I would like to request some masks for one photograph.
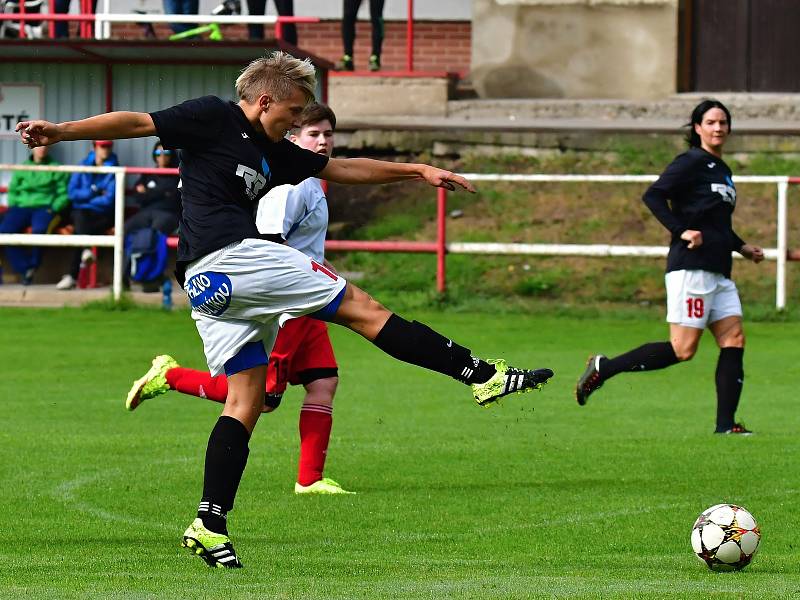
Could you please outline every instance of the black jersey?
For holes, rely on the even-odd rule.
[[[177,264],[178,279],[182,282],[186,266],[191,262],[227,245],[248,238],[262,238],[256,227],[254,214],[258,201],[272,188],[285,184],[295,185],[323,170],[328,161],[327,157],[301,148],[285,139],[275,142],[256,132],[238,105],[213,96],[204,96],[151,114],[158,135],[165,149],[181,149],[180,169],[182,212],[180,219]]]
[[[732,229],[732,215],[736,202],[736,193],[731,171],[724,161],[700,148],[693,148],[676,157],[644,195],[642,199],[655,216],[672,234],[666,271],[687,270],[704,270],[730,277],[732,264],[731,251],[739,251],[744,243]],[[679,237],[686,229],[700,231],[704,240],[700,247],[689,250],[688,243]]]

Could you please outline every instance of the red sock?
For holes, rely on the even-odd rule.
[[[226,402],[227,392],[227,378],[223,375],[212,377],[209,372],[179,367],[167,370],[166,375],[166,380],[171,389],[176,390],[182,393],[204,398],[222,403]]]
[[[299,424],[301,443],[298,476],[298,483],[305,487],[323,478],[323,472],[332,424],[332,407],[318,404],[304,404],[301,410]]]

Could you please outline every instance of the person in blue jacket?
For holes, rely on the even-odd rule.
[[[71,217],[75,234],[103,234],[114,225],[115,185],[115,174],[81,173],[73,173],[68,184],[68,195],[71,206]],[[93,144],[93,149],[80,164],[84,166],[119,166],[119,160],[112,150],[113,142],[109,140],[95,140]],[[73,289],[76,285],[81,262],[86,262],[93,256],[89,249],[76,248],[71,263],[70,272],[62,276],[56,287],[61,290]]]

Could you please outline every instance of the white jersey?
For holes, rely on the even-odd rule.
[[[308,178],[296,186],[284,185],[273,188],[259,201],[256,213],[256,226],[261,234],[280,234],[286,241],[287,245],[314,259],[321,264],[324,262],[324,247],[329,217],[327,202],[319,178]]]

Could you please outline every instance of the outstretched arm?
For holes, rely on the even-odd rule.
[[[103,114],[76,121],[72,121],[55,124],[44,120],[24,121],[18,123],[15,130],[20,133],[22,142],[31,147],[50,145],[62,141],[108,139],[121,139],[143,137],[157,134],[155,126],[151,117],[148,113],[119,111]]]
[[[331,159],[323,170],[319,173],[319,177],[334,182],[348,184],[376,184],[397,182],[407,180],[422,179],[434,186],[454,190],[456,185],[474,193],[475,189],[464,177],[442,169],[423,164],[399,163],[362,158],[352,159]]]

